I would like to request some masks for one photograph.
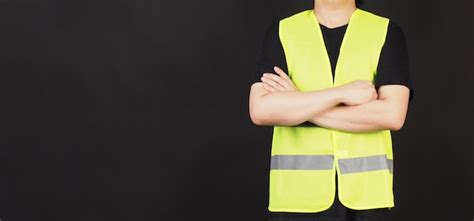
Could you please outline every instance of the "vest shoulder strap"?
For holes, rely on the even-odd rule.
[[[389,20],[388,18],[357,8],[350,20],[350,24],[347,28],[344,43],[344,50],[341,63],[346,63],[339,68],[342,72],[349,66],[356,65],[360,66],[364,65],[369,72],[375,74],[381,50],[385,42]],[[301,59],[310,48],[320,50],[322,46],[321,31],[318,25],[318,21],[313,13],[313,9],[309,9],[292,15],[280,20],[279,25],[279,35],[285,54],[289,70],[291,76],[297,66],[301,64]],[[319,53],[318,56],[327,56],[323,53]],[[362,60],[355,59],[357,56]],[[327,69],[331,67],[323,67]]]
[[[309,41],[313,40],[311,33],[312,29],[308,28],[311,26],[314,26],[311,20],[312,16],[313,10],[309,8],[309,10],[302,11],[285,18],[281,19],[279,23],[280,29],[280,37],[286,38],[286,36],[291,35],[292,38],[298,36],[298,40],[303,41]],[[385,38],[389,20],[388,18],[357,8],[355,12],[353,20],[357,20],[359,32],[363,32],[365,36],[375,36],[376,39],[372,38],[373,40],[377,40],[378,42],[383,43]]]

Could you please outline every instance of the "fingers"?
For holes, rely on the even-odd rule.
[[[278,66],[274,66],[274,68],[275,72],[281,76],[281,77],[285,79],[290,80],[289,76],[280,68]]]
[[[297,90],[292,81],[286,73],[280,68],[276,66],[274,66],[274,71],[279,75],[277,75],[273,73],[264,73],[262,77],[261,76],[261,80],[264,84],[264,88],[270,91],[280,91],[293,90]]]
[[[267,91],[273,92],[277,91],[277,90],[266,83],[263,84],[264,89],[269,90]]]
[[[298,91],[299,90],[294,84],[292,80],[282,69],[277,66],[274,66],[274,68],[275,72],[279,74],[281,78],[285,81],[285,87],[290,90],[294,90]]]
[[[284,88],[288,88],[289,86],[289,84],[287,80],[280,77],[274,74],[266,73],[265,73],[262,75],[266,78],[268,78],[273,81],[280,85]]]
[[[277,90],[285,90],[286,87],[285,86],[281,79],[277,76],[273,74],[266,73],[265,72],[261,78],[261,79],[263,83],[267,84]]]

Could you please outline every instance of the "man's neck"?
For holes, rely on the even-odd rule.
[[[315,0],[314,7],[314,13],[315,13],[319,23],[329,28],[333,28],[341,26],[347,24],[351,16],[356,9],[355,0]]]

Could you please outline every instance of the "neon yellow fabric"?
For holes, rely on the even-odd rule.
[[[387,163],[383,169],[373,169],[374,159],[370,162],[348,164],[344,166],[357,172],[341,173],[339,165],[343,159],[353,159],[361,157],[386,156],[387,161],[393,162],[392,147],[390,130],[385,130],[373,132],[352,133],[318,127],[299,127],[273,126],[272,157],[280,155],[334,155],[334,161],[332,169],[288,168],[279,169],[275,168],[270,169],[269,211],[304,212],[319,212],[327,209],[333,204],[336,186],[335,177],[337,171],[338,177],[339,198],[346,207],[354,209],[366,209],[395,206],[392,188],[393,172]],[[340,53],[336,67],[335,80],[333,84],[330,62],[326,50],[320,27],[313,10],[306,10],[280,20],[280,39],[285,52],[289,75],[294,83],[301,91],[320,90],[344,84],[359,79],[373,81],[375,75],[380,53],[385,40],[389,19],[357,8],[351,17],[341,46]],[[286,162],[286,166],[300,165],[295,162]]]

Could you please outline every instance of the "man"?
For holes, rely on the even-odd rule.
[[[397,24],[386,18],[358,9],[354,0],[315,0],[314,9],[301,12],[281,20],[267,29],[258,61],[258,68],[254,82],[251,87],[249,99],[249,109],[251,120],[257,125],[274,126],[270,180],[270,210],[272,220],[321,220],[335,218],[342,220],[386,220],[393,205],[392,186],[393,159],[389,132],[401,130],[405,121],[408,105],[414,94],[409,74],[408,56],[404,34]]]

